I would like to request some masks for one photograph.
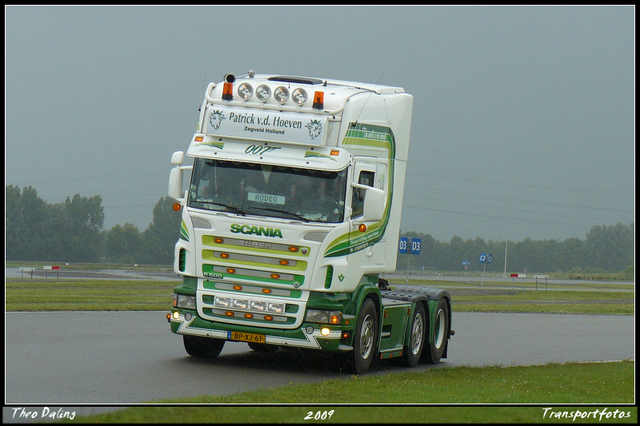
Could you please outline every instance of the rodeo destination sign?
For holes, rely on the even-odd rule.
[[[327,117],[312,114],[289,112],[282,112],[270,110],[262,110],[228,107],[222,107],[218,105],[212,105],[207,110],[205,118],[204,132],[208,135],[265,141],[284,142],[308,145],[324,146],[327,121]]]

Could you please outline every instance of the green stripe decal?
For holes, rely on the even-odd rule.
[[[188,242],[189,242],[190,238],[189,237],[189,233],[186,224],[183,219],[182,223],[181,221],[180,234],[180,239],[184,240]]]
[[[394,186],[394,162],[396,155],[396,147],[395,138],[391,129],[387,127],[368,124],[355,123],[351,123],[342,143],[344,145],[355,145],[386,149],[389,153],[388,162],[389,189],[387,195],[387,201],[382,221],[376,223],[368,227],[364,234],[359,231],[354,231],[348,234],[340,236],[330,243],[324,255],[326,257],[330,257],[343,256],[366,248],[381,240],[384,234],[389,221],[393,188]]]

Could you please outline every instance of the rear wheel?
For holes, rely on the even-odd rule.
[[[215,358],[219,355],[223,348],[225,343],[225,340],[195,336],[183,335],[183,342],[186,352],[191,356],[199,358]]]
[[[433,339],[424,350],[421,359],[421,361],[433,364],[438,363],[442,357],[446,349],[448,342],[447,335],[449,328],[449,310],[447,302],[445,299],[440,299],[436,306],[436,312],[434,322],[432,325],[433,329]]]
[[[356,373],[361,374],[365,373],[369,368],[374,358],[376,351],[376,347],[378,336],[378,314],[374,302],[370,299],[366,299],[361,308],[355,330],[353,348],[353,366]]]
[[[406,365],[410,367],[415,367],[418,363],[421,357],[424,348],[426,323],[425,310],[423,303],[417,303],[409,333],[409,340],[408,345],[405,345],[403,352],[403,359]]]

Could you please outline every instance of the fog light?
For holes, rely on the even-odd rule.
[[[328,336],[331,332],[332,331],[328,328],[324,327],[321,330],[321,334],[324,336]]]
[[[174,319],[178,319],[180,314],[178,313],[180,312],[176,311],[174,313],[173,311],[173,315],[172,313]]]
[[[256,95],[261,102],[266,102],[269,98],[271,95],[271,90],[268,86],[263,84],[263,85],[258,86],[256,90]]]

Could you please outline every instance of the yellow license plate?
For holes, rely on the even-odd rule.
[[[237,332],[232,331],[228,331],[228,339],[231,340],[248,342],[261,343],[266,343],[266,336],[257,334]]]

